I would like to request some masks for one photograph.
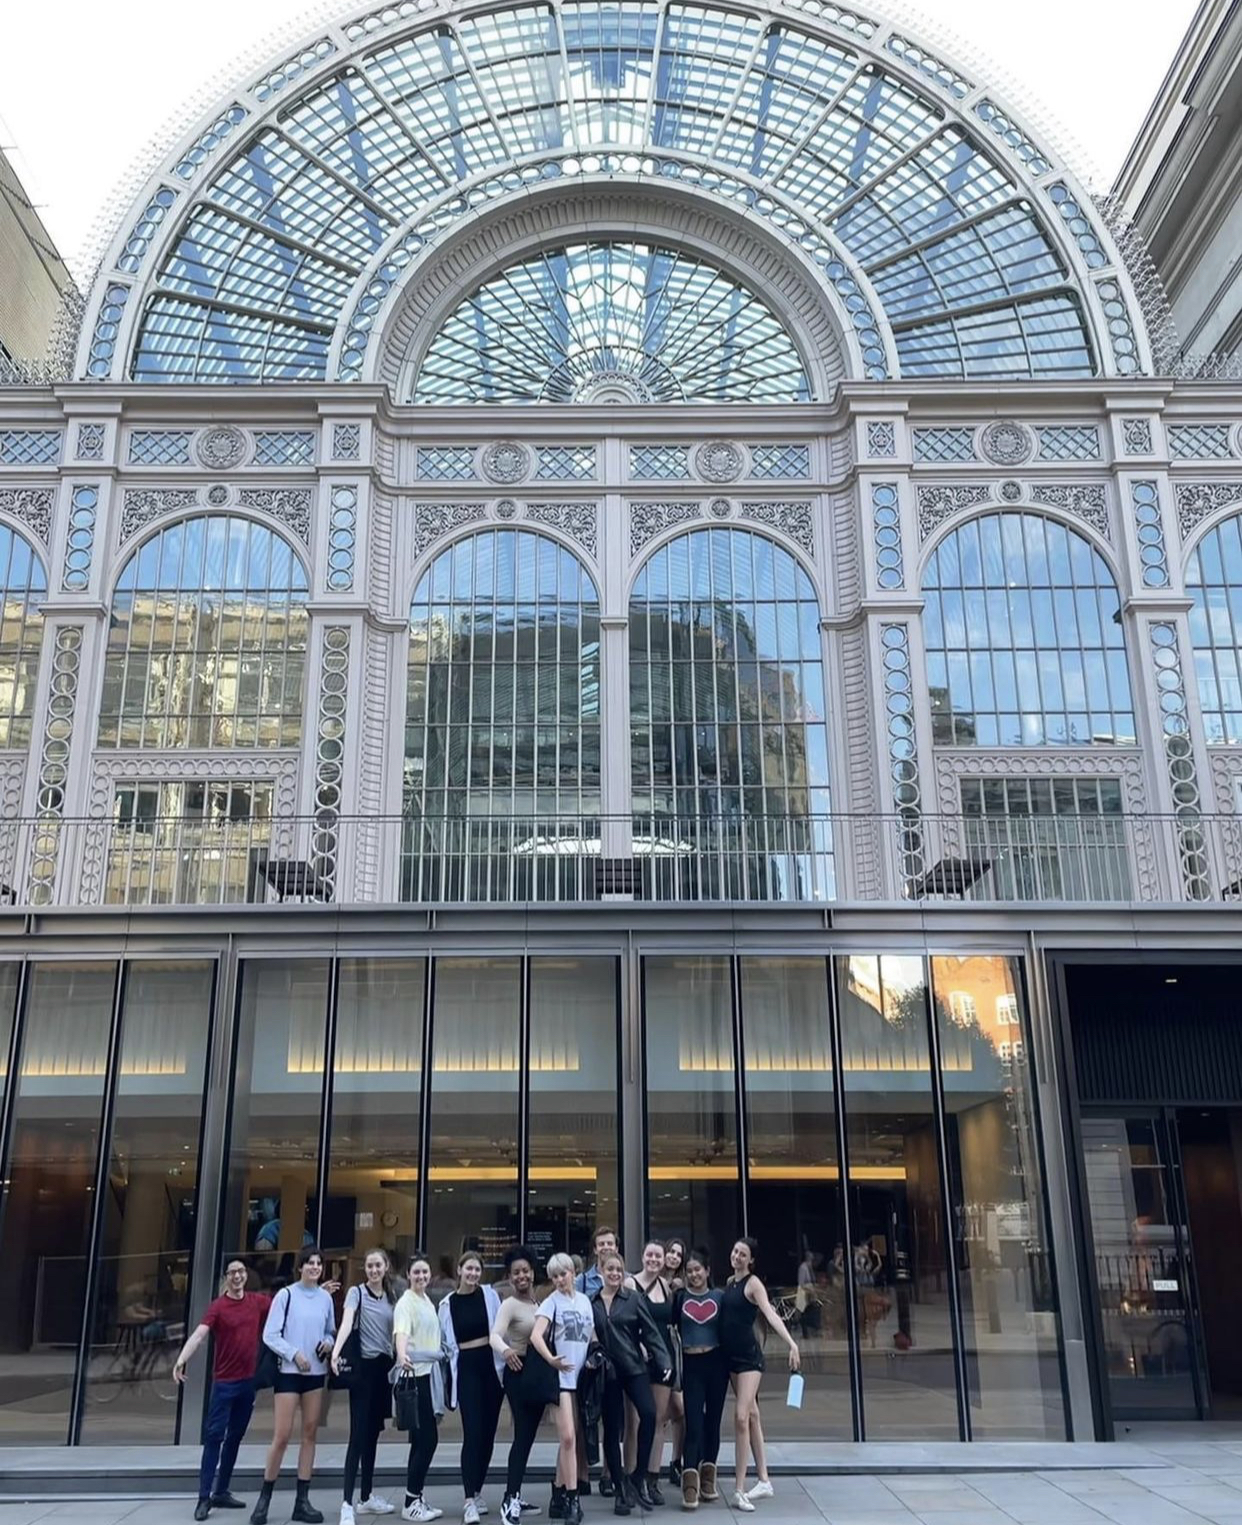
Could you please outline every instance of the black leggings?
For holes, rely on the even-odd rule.
[[[523,1401],[521,1395],[513,1390],[510,1379],[514,1374],[506,1370],[506,1390],[512,1415],[513,1429],[509,1452],[506,1479],[506,1494],[512,1497],[520,1493],[529,1456],[547,1405]],[[528,1359],[539,1359],[532,1353]]]
[[[615,1375],[605,1380],[602,1403],[602,1421],[605,1452],[612,1481],[617,1484],[625,1475],[622,1455],[625,1433],[625,1398],[629,1398],[638,1416],[637,1459],[637,1473],[641,1476],[647,1472],[654,1441],[656,1422],[656,1412],[650,1382],[644,1371],[627,1376]]]
[[[719,1452],[721,1421],[729,1384],[728,1364],[721,1350],[715,1349],[707,1353],[686,1356],[683,1361],[682,1382],[685,1422],[685,1439],[682,1464],[687,1468],[697,1468],[704,1462],[715,1463]]]
[[[377,1357],[363,1357],[358,1380],[349,1390],[350,1422],[349,1439],[345,1458],[343,1496],[346,1502],[352,1501],[358,1471],[361,1466],[361,1499],[366,1500],[372,1494],[374,1467],[378,1438],[391,1411],[391,1390],[388,1380],[391,1358],[386,1355]]]
[[[433,1408],[430,1375],[416,1377],[417,1409],[417,1425],[411,1430],[407,1467],[406,1491],[408,1500],[422,1495],[430,1465],[437,1448],[439,1437],[438,1426]]]
[[[459,1352],[457,1364],[457,1394],[462,1426],[460,1466],[464,1495],[468,1499],[476,1496],[483,1488],[492,1457],[503,1393],[497,1376],[494,1353],[489,1344]]]

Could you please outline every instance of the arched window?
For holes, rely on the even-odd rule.
[[[1187,590],[1194,603],[1188,617],[1206,739],[1209,744],[1242,743],[1242,516],[1236,515],[1221,522],[1201,539],[1188,560]]]
[[[238,516],[200,516],[170,525],[146,541],[125,563],[113,595],[98,744],[122,748],[271,748],[297,745],[301,740],[307,634],[307,579],[301,562],[280,534]]]
[[[575,556],[548,537],[524,530],[494,529],[463,538],[439,554],[420,580],[412,598],[405,750],[405,809],[409,815],[432,821],[465,816],[507,819],[536,815],[567,819],[600,811],[600,664],[598,595],[592,579]]]
[[[49,591],[45,569],[25,538],[0,524],[0,601],[4,610],[0,628],[0,748],[25,748],[32,741],[32,721],[44,620],[37,606]]]
[[[985,514],[947,535],[928,562],[923,581],[925,638],[935,743],[945,745],[1077,745],[1134,741],[1135,729],[1117,586],[1107,563],[1085,538],[1043,515],[1018,513]]]
[[[633,800],[635,813],[670,814],[686,819],[757,817],[786,818],[827,814],[830,809],[824,677],[817,597],[809,578],[790,553],[759,533],[722,527],[692,531],[665,544],[651,556],[635,582],[629,605]]]

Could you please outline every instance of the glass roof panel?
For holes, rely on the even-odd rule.
[[[994,303],[1012,325],[997,351],[1042,366],[1043,330],[1026,330],[1013,305],[1015,295],[1060,295],[1072,283],[1016,159],[975,122],[964,123],[921,82],[905,80],[893,58],[868,54],[864,30],[838,41],[740,3],[729,9],[682,0],[571,0],[510,4],[431,22],[412,14],[407,36],[357,34],[357,51],[299,89],[290,88],[185,201],[181,222],[146,295],[132,373],[182,379],[272,375],[324,374],[332,334],[350,320],[361,296],[358,284],[382,247],[413,226],[434,238],[478,204],[457,191],[477,178],[556,155],[638,147],[726,167],[771,188],[868,270],[891,323],[926,322],[927,349],[906,334],[899,351],[917,356],[921,375],[943,362],[960,375],[956,311]],[[1091,354],[1083,303],[1070,302],[1058,319],[1085,325],[1063,353],[1060,328],[1049,353]]]
[[[413,401],[448,403],[517,403],[592,400],[667,401],[797,401],[809,398],[809,386],[795,346],[764,302],[721,271],[673,249],[641,243],[601,242],[549,249],[513,265],[484,282],[449,316],[429,348],[414,387]]]

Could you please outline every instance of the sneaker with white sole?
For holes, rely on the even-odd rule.
[[[505,1525],[520,1525],[521,1517],[521,1504],[520,1497],[515,1495],[506,1495],[502,1503],[501,1512],[501,1519]]]
[[[340,1510],[340,1525],[355,1525],[355,1512],[352,1505],[349,1501],[343,1501]]]
[[[522,1513],[532,1513],[537,1514],[541,1512],[541,1506],[532,1501],[528,1501],[519,1495],[518,1500]]]
[[[734,1493],[732,1501],[732,1508],[740,1512],[755,1512],[755,1506],[746,1493],[738,1491]]]
[[[774,1497],[774,1488],[770,1481],[760,1480],[746,1492],[746,1497],[753,1501]]]
[[[479,1525],[480,1513],[476,1500],[472,1498],[466,1501],[463,1511],[462,1520],[462,1525]]]
[[[383,1515],[395,1512],[396,1506],[384,1496],[372,1494],[366,1499],[360,1502],[356,1508],[356,1514],[372,1514]]]
[[[443,1511],[428,1505],[420,1495],[401,1510],[403,1520],[414,1522],[430,1522],[442,1517]]]
[[[481,1494],[476,1496],[474,1501],[480,1517],[489,1514],[489,1507]]]

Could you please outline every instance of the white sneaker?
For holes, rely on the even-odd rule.
[[[541,1507],[536,1503],[527,1500],[519,1495],[519,1502],[521,1513],[532,1513],[537,1514],[541,1512]]]
[[[480,1511],[476,1500],[472,1498],[466,1501],[463,1511],[462,1519],[463,1525],[478,1525],[480,1517]]]
[[[347,1501],[343,1501],[340,1510],[340,1525],[355,1525],[355,1512],[351,1503]]]
[[[520,1496],[506,1496],[502,1504],[501,1518],[505,1525],[520,1525],[521,1519],[521,1503]]]
[[[489,1507],[481,1494],[476,1496],[474,1500],[479,1516],[486,1516],[489,1512]]]
[[[403,1520],[415,1522],[430,1522],[442,1517],[443,1511],[428,1505],[420,1495],[401,1510]]]
[[[746,1493],[738,1491],[734,1493],[732,1501],[732,1507],[739,1512],[755,1512],[755,1506]]]
[[[372,1494],[366,1499],[360,1502],[355,1512],[359,1514],[388,1514],[394,1512],[396,1507],[392,1502],[383,1496]]]
[[[746,1492],[746,1497],[753,1501],[774,1497],[774,1489],[770,1481],[760,1480]]]

